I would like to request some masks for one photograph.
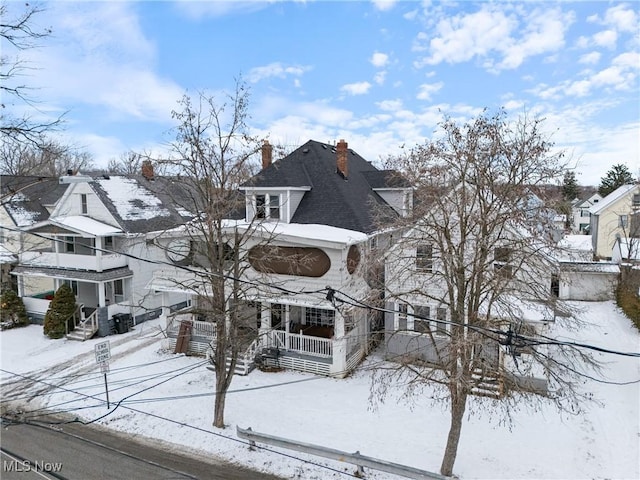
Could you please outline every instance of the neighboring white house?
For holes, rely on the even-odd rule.
[[[11,272],[18,262],[18,254],[25,249],[31,249],[43,245],[44,241],[38,237],[24,233],[22,229],[47,219],[68,186],[59,184],[58,178],[35,176],[19,176],[1,175],[0,180],[0,262],[1,271],[0,285],[16,288],[15,279]],[[52,287],[53,283],[50,279],[40,278],[33,281],[31,288],[47,290]]]
[[[620,187],[608,195],[589,209],[590,215],[590,230],[594,255],[594,257],[611,259],[614,246],[619,239],[630,239],[640,237],[640,217],[638,213],[640,209],[640,184],[628,184]]]
[[[571,227],[572,233],[581,234],[589,233],[590,219],[590,208],[598,203],[602,200],[602,196],[597,192],[585,199],[581,200],[577,199],[572,202],[572,216]]]
[[[246,209],[242,218],[228,220],[228,231],[248,228],[249,223],[257,219],[260,223],[246,248],[243,279],[261,286],[249,290],[242,299],[248,316],[257,328],[258,334],[247,352],[250,363],[256,356],[265,365],[340,377],[347,375],[366,354],[371,330],[381,328],[379,315],[367,310],[335,305],[326,294],[327,286],[359,299],[368,299],[372,292],[365,263],[370,239],[375,238],[378,230],[375,219],[378,210],[385,209],[387,215],[406,215],[412,204],[412,190],[391,172],[378,170],[341,140],[336,146],[310,140],[282,159],[271,163],[271,147],[266,141],[263,147],[263,170],[240,188],[246,198]],[[190,310],[172,312],[167,309],[165,313],[173,346],[178,335],[178,323],[186,318],[194,322],[190,349],[196,351],[205,349],[214,336],[213,324]],[[183,285],[190,285],[189,273],[179,268],[155,271],[149,288],[156,291],[183,293],[185,302],[197,311],[198,297],[211,293],[190,291]]]
[[[41,243],[23,249],[18,256],[19,263],[11,273],[17,277],[19,291],[31,320],[37,322],[43,319],[55,291],[64,283],[70,285],[80,306],[82,338],[93,335],[99,330],[101,335],[112,333],[114,315],[123,314],[122,320],[135,324],[160,315],[164,295],[144,290],[151,277],[153,268],[148,261],[164,257],[160,248],[144,240],[149,232],[161,232],[183,224],[188,218],[181,215],[174,206],[170,193],[179,190],[170,180],[154,177],[147,167],[147,175],[111,176],[107,175],[94,176],[74,175],[60,178],[60,183],[66,186],[65,191],[48,218],[25,227],[24,231],[39,238]],[[36,280],[46,279],[46,285]]]
[[[484,272],[482,293],[473,307],[465,296],[465,324],[472,321],[466,316],[476,316],[479,322],[488,317],[493,327],[500,325],[503,331],[512,328],[528,334],[541,333],[548,334],[558,313],[557,306],[560,293],[560,268],[550,249],[538,236],[545,235],[547,241],[554,237],[553,220],[540,205],[538,215],[524,216],[517,222],[503,224],[504,228],[496,229],[496,237],[487,241],[488,251],[486,256],[478,254],[482,247],[473,241],[474,226],[458,220],[457,212],[463,208],[458,203],[469,197],[462,194],[458,200],[452,199],[450,212],[446,213],[448,197],[458,195],[455,188],[410,229],[385,254],[386,313],[385,318],[385,353],[389,360],[424,363],[437,368],[447,364],[452,329],[451,302],[458,300],[451,297],[449,281],[462,261],[471,269]],[[526,351],[518,352],[519,369],[513,364],[511,351],[495,339],[487,339],[474,350],[474,363],[478,365],[477,382],[472,391],[481,395],[500,396],[504,385],[510,384],[543,393],[548,386],[544,370],[537,368]],[[461,225],[465,225],[466,249],[459,249]],[[447,229],[433,228],[434,225],[450,225]],[[536,205],[542,201],[534,197],[530,204]],[[448,247],[446,252],[438,252],[443,245]],[[546,217],[546,227],[539,224]],[[531,222],[527,229],[524,222]]]

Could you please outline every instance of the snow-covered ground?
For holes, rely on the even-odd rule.
[[[393,396],[375,409],[370,405],[371,372],[362,368],[349,378],[339,380],[292,372],[267,373],[256,371],[245,377],[235,377],[227,400],[226,421],[230,427],[223,430],[212,428],[214,374],[205,368],[202,358],[181,356],[163,350],[158,321],[143,323],[127,334],[109,337],[112,357],[108,376],[111,410],[106,407],[103,377],[95,363],[94,345],[107,339],[95,339],[83,343],[64,340],[47,340],[42,334],[42,328],[37,326],[0,332],[2,398],[4,406],[8,400],[22,400],[25,416],[47,420],[40,408],[68,412],[86,421],[93,420],[109,428],[177,444],[208,457],[215,456],[288,478],[323,479],[348,476],[301,460],[310,461],[351,475],[356,467],[280,449],[250,451],[235,435],[235,425],[261,432],[366,455],[431,471],[438,472],[448,430],[448,408],[430,401],[431,390],[426,387],[420,400],[409,404]],[[640,358],[595,354],[606,363],[602,377],[609,382],[632,382],[625,385],[607,384],[585,379],[582,389],[597,401],[583,405],[584,413],[575,415],[560,413],[551,405],[543,405],[537,412],[525,407],[513,412],[511,426],[505,425],[490,399],[474,399],[465,420],[454,473],[463,479],[640,479]],[[570,335],[571,339],[619,351],[640,352],[640,337],[629,320],[620,313],[612,302],[575,304],[584,309],[581,318],[592,325]],[[367,470],[367,479],[397,478],[384,473]],[[17,389],[16,380],[28,380],[26,390]],[[381,360],[374,354],[365,362],[365,366]],[[302,461],[273,452],[283,452]]]

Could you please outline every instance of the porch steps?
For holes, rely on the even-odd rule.
[[[74,330],[66,335],[66,338],[70,340],[84,341],[84,340],[92,338],[96,334],[98,330],[97,328],[95,329],[88,325],[83,327],[81,326],[76,327]]]
[[[501,378],[497,372],[483,370],[482,368],[476,368],[472,373],[472,379],[473,385],[471,389],[471,393],[477,396],[480,396],[494,398],[501,398],[503,394],[503,387]]]
[[[254,361],[250,361],[247,359],[241,357],[243,356],[239,356],[237,360],[236,365],[234,371],[234,375],[245,376],[255,369],[256,366]],[[227,356],[226,363],[227,370],[231,364],[231,357]],[[208,365],[207,368],[209,370],[215,372],[215,367],[212,365]]]

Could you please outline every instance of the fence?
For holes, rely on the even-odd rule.
[[[237,427],[237,436],[242,439],[249,440],[251,446],[254,446],[256,441],[262,443],[268,444],[301,452],[353,464],[358,467],[357,475],[364,476],[363,467],[366,467],[409,478],[423,480],[449,480],[449,478],[436,473],[426,471],[407,466],[373,458],[362,455],[358,452],[350,453],[334,449],[316,445],[294,441],[270,435],[252,431],[251,428],[245,429]]]

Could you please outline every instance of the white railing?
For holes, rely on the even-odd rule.
[[[210,341],[216,340],[216,324],[212,322],[205,322],[192,320],[194,314],[188,313],[180,313],[173,316],[171,323],[167,330],[168,336],[177,336],[181,325],[182,321],[188,321],[192,322],[192,329],[191,334],[196,336],[205,337]]]
[[[326,358],[331,358],[333,353],[333,340],[299,334],[288,333],[284,331],[272,330],[268,338],[271,347],[276,347],[280,349]]]
[[[22,297],[23,302],[25,306],[26,312],[33,314],[40,314],[44,315],[49,308],[51,300],[44,299],[32,297]]]
[[[102,271],[127,266],[127,258],[119,254],[110,254],[97,256],[65,253],[29,251],[20,254],[20,261],[21,265],[38,266],[55,267],[96,271]]]

